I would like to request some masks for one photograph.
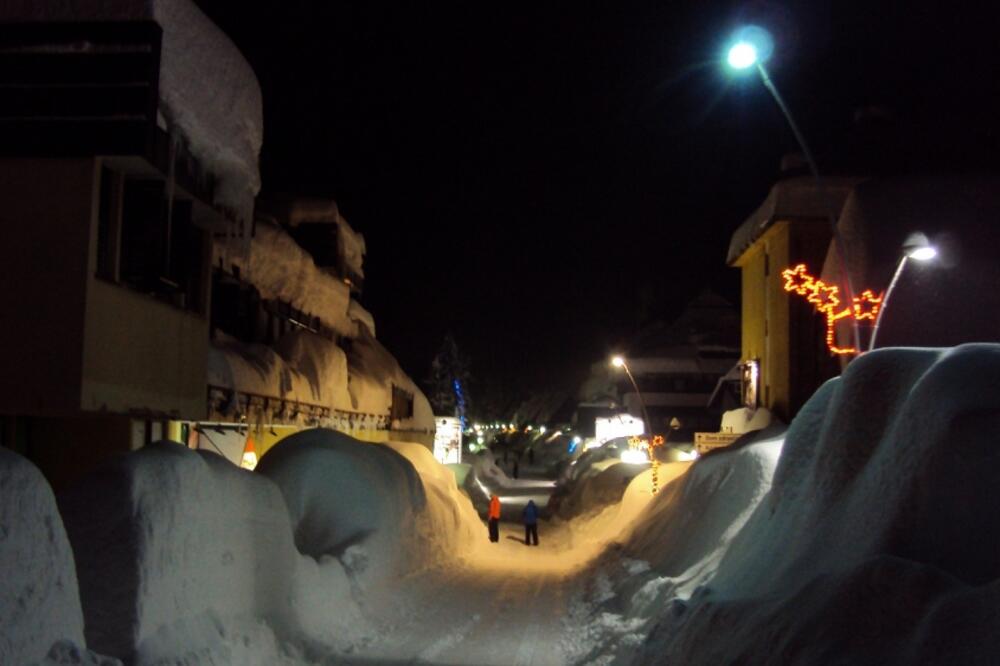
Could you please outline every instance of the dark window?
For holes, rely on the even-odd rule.
[[[99,215],[98,222],[98,241],[96,274],[100,277],[113,281],[118,281],[118,266],[121,226],[121,211],[123,180],[122,175],[104,167],[102,171]]]
[[[392,390],[392,402],[390,416],[392,420],[412,418],[413,414],[413,394],[393,385]]]
[[[209,247],[207,233],[192,223],[193,203],[181,197],[168,201],[163,181],[127,178],[111,169],[105,167],[102,171],[101,196],[98,222],[97,275],[183,308],[202,313],[205,309],[203,284]]]

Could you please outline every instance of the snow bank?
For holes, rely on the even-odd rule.
[[[384,631],[366,612],[379,583],[392,582],[399,575],[447,564],[458,549],[465,549],[483,532],[480,519],[456,487],[453,476],[419,444],[371,445],[329,430],[309,430],[288,437],[263,455],[257,473],[241,470],[213,454],[162,441],[111,461],[59,499],[77,560],[87,645],[135,664],[183,663],[190,666],[230,663],[270,665],[312,663],[320,657],[348,653]],[[91,663],[93,655],[66,643],[55,646],[48,663]],[[82,643],[78,601],[75,643]]]
[[[297,554],[291,541],[287,513],[279,489],[266,479],[240,469],[214,454],[192,451],[174,443],[161,442],[113,460],[58,500],[77,561],[88,646],[138,665],[175,657],[181,649],[191,664],[227,662],[230,655],[242,663],[266,663],[277,654],[275,631],[287,633],[294,618],[289,591],[293,586]]]
[[[23,664],[42,659],[57,640],[83,644],[84,628],[73,557],[51,488],[36,467],[26,460],[4,448],[0,448],[0,579],[0,664]]]
[[[759,407],[754,410],[743,407],[723,412],[720,431],[742,434],[763,429],[771,425],[773,417],[770,411],[764,407]]]
[[[1000,417],[1000,345],[974,344],[950,349],[886,349],[863,355],[816,393],[791,424],[768,491],[774,442],[762,441],[704,458],[647,509],[624,548],[625,557],[606,571],[611,589],[596,612],[586,611],[580,660],[625,663],[853,663],[993,663],[1000,650],[995,624],[1000,617],[1000,516],[992,509],[1000,456],[994,437]]]
[[[426,495],[417,473],[405,458],[388,447],[364,444],[342,433],[325,429],[310,429],[291,435],[269,450],[260,460],[256,471],[271,480],[280,488],[286,502],[296,545],[300,552],[316,558],[330,556],[338,558],[357,573],[379,578],[402,571],[408,558],[413,556],[412,545],[407,539],[417,514],[426,507]]]
[[[559,519],[565,520],[601,510],[610,505],[621,501],[628,485],[634,478],[649,468],[649,463],[634,464],[622,462],[614,457],[599,461],[587,466],[586,473],[575,479],[573,483],[561,488],[557,501],[552,503],[557,506],[556,514]]]
[[[416,535],[421,556],[410,561],[410,573],[418,566],[438,565],[447,561],[458,553],[468,552],[482,540],[482,522],[468,496],[459,490],[454,473],[435,459],[431,451],[421,444],[405,442],[388,442],[386,446],[405,457],[415,469],[421,480],[428,500],[424,510],[416,522]]]

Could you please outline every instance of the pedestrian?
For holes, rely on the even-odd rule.
[[[513,463],[512,476],[515,479],[519,478],[518,477],[519,472],[518,465],[518,461],[516,458]]]
[[[488,514],[488,520],[489,538],[491,542],[499,542],[499,523],[501,511],[501,507],[499,498],[496,494],[492,494],[490,500]]]
[[[528,460],[529,464],[533,465],[534,463],[534,449],[529,447],[528,452]]]
[[[538,513],[537,508],[533,500],[529,500],[522,513],[525,527],[525,545],[539,546],[537,529]]]

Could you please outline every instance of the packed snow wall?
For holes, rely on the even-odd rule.
[[[27,664],[43,658],[57,641],[67,640],[83,645],[84,626],[73,556],[50,486],[35,466],[13,452],[0,447],[0,578],[0,664]]]
[[[288,654],[346,653],[379,631],[362,612],[371,584],[449,561],[455,552],[481,537],[481,524],[468,499],[460,493],[450,472],[438,464],[424,447],[413,443],[367,444],[330,430],[313,429],[286,438],[262,456],[260,473],[241,470],[213,453],[191,450],[171,442],[159,442],[111,461],[58,498],[79,577],[79,597],[67,548],[62,563],[40,557],[51,544],[44,530],[62,527],[52,505],[51,522],[38,513],[25,515],[42,520],[33,533],[18,540],[32,545],[46,571],[33,570],[30,584],[49,591],[32,616],[42,627],[28,626],[17,632],[25,644],[40,631],[73,638],[102,653],[118,656],[131,664],[192,663],[286,664]],[[52,494],[37,471],[38,487]]]

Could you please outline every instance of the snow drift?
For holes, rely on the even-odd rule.
[[[19,456],[0,447],[0,590],[0,664],[23,664],[42,659],[57,640],[67,640],[82,645],[84,628],[73,557],[51,488],[36,467]]]
[[[308,664],[315,656],[349,652],[383,631],[365,612],[376,586],[410,573],[449,561],[447,556],[481,538],[482,527],[467,498],[462,497],[450,472],[438,464],[424,447],[411,443],[365,444],[337,432],[316,429],[289,436],[261,458],[258,473],[242,470],[211,453],[164,441],[112,460],[58,500],[76,559],[80,592],[78,601],[71,563],[32,572],[31,584],[55,591],[65,587],[68,598],[54,596],[35,610],[53,618],[44,623],[47,643],[38,647],[37,659],[54,640],[64,637],[104,653],[115,655],[132,664],[182,663],[199,666],[216,663],[271,664]],[[14,635],[22,646],[37,628],[14,623]],[[42,553],[48,540],[38,533],[29,539]],[[67,657],[75,647],[63,644],[52,659]],[[53,510],[53,520],[37,524],[61,526]]]
[[[823,385],[791,424],[767,494],[774,443],[765,441],[706,457],[651,506],[636,527],[616,568],[613,598],[587,617],[585,661],[628,663],[880,663],[991,663],[1000,652],[1000,641],[994,629],[1000,610],[1000,519],[991,508],[1000,455],[994,440],[1000,416],[1000,345],[974,344],[945,350],[885,348],[852,361],[844,375]]]

